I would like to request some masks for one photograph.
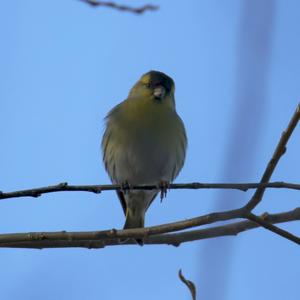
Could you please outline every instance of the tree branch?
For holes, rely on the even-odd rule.
[[[286,151],[286,147],[287,143],[298,123],[300,119],[300,103],[299,103],[286,129],[282,134],[278,144],[265,170],[260,182],[267,184],[269,181],[280,159]],[[300,238],[266,221],[250,212],[261,202],[266,188],[264,187],[258,187],[252,197],[249,201],[244,207],[248,212],[246,217],[250,220],[255,222],[261,226],[272,232],[298,244],[300,244]]]
[[[148,230],[159,226],[138,229],[139,235],[135,234],[137,229],[115,231],[115,229],[105,231],[83,232],[44,232],[26,233],[4,234],[0,234],[0,248],[31,248],[35,249],[52,248],[78,247],[91,249],[102,248],[116,245],[120,246],[137,244],[135,240],[138,237],[143,237],[144,244],[152,245],[157,244],[165,244],[178,246],[182,243],[211,238],[226,236],[234,236],[245,231],[260,227],[256,222],[248,221],[240,221],[229,224],[202,229],[169,234],[164,234],[152,235],[148,233]],[[260,219],[270,223],[280,223],[300,220],[300,207],[291,211],[275,214],[263,214]],[[160,225],[166,227],[175,223]]]
[[[274,225],[251,213],[250,212],[247,216],[248,219],[255,222],[256,223],[270,231],[280,236],[296,243],[299,245],[300,245],[300,238],[294,235],[289,232],[278,227]]]
[[[125,5],[117,4],[114,2],[109,1],[105,2],[104,1],[88,0],[78,0],[85,3],[93,7],[97,7],[101,6],[103,7],[107,7],[121,11],[124,11],[133,13],[138,14],[142,14],[146,11],[154,11],[159,9],[159,7],[155,5],[150,5],[150,4],[139,7],[136,8]]]
[[[50,186],[30,189],[16,191],[10,192],[0,192],[0,200],[12,198],[27,197],[33,197],[37,198],[43,194],[50,193],[59,192],[76,191],[89,192],[99,194],[104,191],[119,190],[126,189],[119,185],[109,185],[111,184],[103,185],[69,185],[65,182]],[[205,183],[195,182],[193,183],[170,184],[168,189],[229,189],[242,191],[246,192],[250,189],[265,188],[283,188],[287,189],[300,190],[300,184],[283,182],[259,183]],[[162,187],[158,185],[141,185],[137,186],[132,186],[128,189],[133,190],[148,190],[161,189]]]
[[[218,237],[225,236],[235,236],[242,232],[246,231],[260,227],[258,223],[250,221],[240,221],[229,224],[220,226],[216,226],[208,228],[203,229],[193,230],[183,232],[150,237],[149,241],[154,244],[170,244],[175,246],[179,246],[182,243],[205,239]],[[264,213],[260,218],[265,221],[273,224],[278,223],[282,223],[300,220],[300,208],[296,208],[296,209],[286,212],[276,214],[272,214]]]
[[[298,123],[300,118],[300,103],[299,103],[285,131],[283,131],[282,135],[276,148],[271,159],[268,164],[261,179],[260,183],[268,183],[279,161],[282,156],[286,151],[286,147],[287,143]],[[265,191],[265,187],[257,189],[253,196],[250,200],[245,207],[251,212],[259,203],[261,201]]]
[[[242,231],[259,226],[263,227],[295,243],[300,244],[300,238],[272,224],[278,222],[284,222],[284,220],[299,220],[299,215],[300,207],[291,212],[270,216],[258,217],[251,212],[262,199],[265,189],[270,187],[300,189],[298,184],[280,182],[268,183],[277,165],[279,160],[286,150],[286,145],[296,126],[300,118],[300,103],[297,108],[287,128],[283,133],[271,159],[267,166],[260,183],[232,184],[204,184],[200,183],[180,184],[171,184],[170,188],[174,189],[187,188],[193,189],[208,188],[226,188],[242,190],[244,191],[251,188],[256,188],[254,195],[245,206],[238,209],[213,213],[177,222],[156,226],[123,230],[118,230],[114,229],[101,231],[87,232],[45,232],[27,233],[4,234],[0,235],[0,247],[35,248],[68,247],[77,247],[98,248],[110,245],[119,245],[132,244],[137,239],[141,239],[147,244],[168,243],[166,244],[178,245],[182,242],[184,242],[223,235],[236,234]],[[48,193],[62,191],[83,191],[99,193],[105,190],[119,190],[125,188],[118,185],[110,185],[70,186],[66,183],[62,183],[57,185],[28,190],[19,191],[7,193],[0,193],[0,199],[14,198],[28,196],[37,197],[44,193]],[[251,220],[249,221],[237,222],[233,224],[203,229],[184,232],[177,232],[190,228],[214,223],[220,221],[227,221],[239,218]],[[151,186],[137,186],[127,188],[129,189],[141,189],[145,190],[158,189],[163,189],[163,186],[153,185]]]
[[[31,242],[45,240],[51,241],[56,240],[74,241],[79,240],[92,240],[125,239],[131,238],[132,239],[147,239],[149,236],[177,231],[187,229],[193,227],[209,224],[219,221],[224,221],[237,218],[243,218],[246,212],[242,209],[237,209],[228,211],[213,213],[189,219],[181,221],[149,227],[120,230],[115,229],[90,232],[52,232],[19,234],[17,233],[0,235],[0,245],[4,242]]]

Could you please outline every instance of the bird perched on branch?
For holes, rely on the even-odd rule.
[[[175,88],[174,81],[164,73],[156,71],[150,71],[142,76],[138,82],[134,85],[129,93],[128,98],[113,108],[106,117],[106,129],[102,141],[103,160],[107,171],[113,183],[123,185],[149,185],[168,184],[175,179],[184,164],[187,142],[186,134],[183,122],[176,112],[174,94]],[[123,229],[144,227],[145,213],[156,196],[159,190],[132,190],[124,190],[116,191],[127,219]]]

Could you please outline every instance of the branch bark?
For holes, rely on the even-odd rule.
[[[40,197],[42,194],[58,192],[76,191],[89,192],[99,194],[105,191],[119,190],[126,189],[119,185],[70,185],[65,182],[56,185],[10,192],[0,192],[0,200],[12,198],[27,197]],[[172,190],[181,189],[228,189],[237,190],[245,192],[251,189],[264,188],[282,188],[296,190],[300,190],[300,184],[283,182],[257,183],[205,183],[196,182],[192,183],[188,183],[170,184],[168,189]],[[164,187],[157,185],[141,185],[137,186],[132,186],[127,189],[135,190],[147,190],[160,189]]]
[[[268,230],[271,231],[276,234],[293,242],[299,245],[300,245],[300,238],[293,234],[274,225],[251,213],[250,212],[247,216],[248,219],[255,222],[256,223]]]
[[[260,227],[257,222],[247,221],[240,221],[229,224],[202,229],[197,230],[193,230],[170,234],[160,234],[154,235],[148,234],[148,230],[153,227],[138,229],[138,235],[135,229],[118,231],[114,229],[105,231],[79,232],[40,232],[22,233],[0,234],[0,248],[30,248],[34,249],[53,248],[78,247],[90,249],[95,249],[118,245],[119,246],[132,245],[136,244],[135,238],[143,238],[144,244],[151,245],[169,245],[178,246],[183,243],[199,240],[224,236],[235,236],[242,232]],[[300,221],[300,207],[290,211],[276,214],[271,214],[265,213],[259,218],[271,224],[295,221]],[[165,227],[173,223],[161,225]]]

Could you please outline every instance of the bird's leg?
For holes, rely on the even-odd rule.
[[[162,200],[166,197],[168,189],[169,189],[170,183],[167,181],[162,181],[164,180],[160,181],[159,185],[160,193],[160,199],[162,203]]]
[[[124,194],[128,194],[126,193],[131,189],[131,185],[127,182],[129,181],[126,181],[121,184],[121,189],[120,189]]]

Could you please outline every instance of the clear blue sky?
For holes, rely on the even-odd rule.
[[[218,1],[214,0],[174,1],[151,1],[160,5],[160,10],[139,16],[103,8],[94,9],[76,0],[22,1],[2,1],[0,13],[0,134],[1,138],[0,159],[0,190],[8,191],[54,184],[65,181],[71,184],[91,184],[110,183],[101,162],[100,141],[103,130],[103,119],[109,109],[125,98],[130,88],[142,74],[152,69],[160,70],[172,76],[176,83],[177,109],[185,123],[189,140],[186,164],[176,182],[200,181],[205,182],[226,181],[224,170],[235,114],[241,59],[245,65],[258,66],[263,62],[250,60],[248,56],[240,54],[242,13],[246,0]],[[205,300],[216,300],[212,294],[223,287],[211,279],[208,284],[203,285],[209,269],[217,274],[223,271],[213,264],[203,266],[205,262],[219,259],[230,262],[225,278],[227,287],[222,299],[252,299],[299,299],[300,258],[299,247],[260,228],[234,237],[219,238],[232,243],[232,256],[229,260],[215,240],[189,243],[177,248],[168,246],[114,247],[99,250],[71,249],[24,250],[0,249],[0,286],[2,299],[88,300],[105,299],[191,299],[186,289],[176,276],[180,267],[186,276],[197,283],[199,296],[208,295]],[[258,181],[272,153],[300,98],[300,29],[299,25],[300,3],[296,0],[273,0],[276,4],[269,55],[269,64],[265,88],[263,114],[260,132],[257,137],[251,172],[227,179],[239,182]],[[0,202],[0,233],[35,231],[96,230],[123,227],[124,217],[115,193],[108,192],[98,195],[68,192],[45,195],[37,199],[19,198]],[[179,191],[170,192],[162,204],[157,199],[148,211],[146,223],[152,225],[193,217],[210,212],[214,209],[216,200],[228,203],[228,207],[237,207],[242,201],[233,202],[227,193],[220,194],[214,191]],[[300,128],[297,128],[279,165],[273,176],[274,180],[299,182],[300,148]],[[257,213],[289,210],[299,205],[299,192],[282,190],[267,191],[264,202],[256,209]],[[249,110],[240,120],[255,131],[257,110]],[[258,14],[250,11],[250,23],[243,26],[255,27]],[[282,226],[300,235],[299,225],[292,223]],[[206,260],[205,250],[213,244],[217,250]],[[146,2],[141,1],[118,1],[138,5]],[[262,41],[248,46],[253,50],[261,45]],[[252,196],[249,192],[239,196],[245,200]],[[236,148],[248,140],[245,134],[245,141],[237,141]],[[251,73],[248,77],[250,88],[253,81]],[[245,44],[249,37],[243,36]]]

